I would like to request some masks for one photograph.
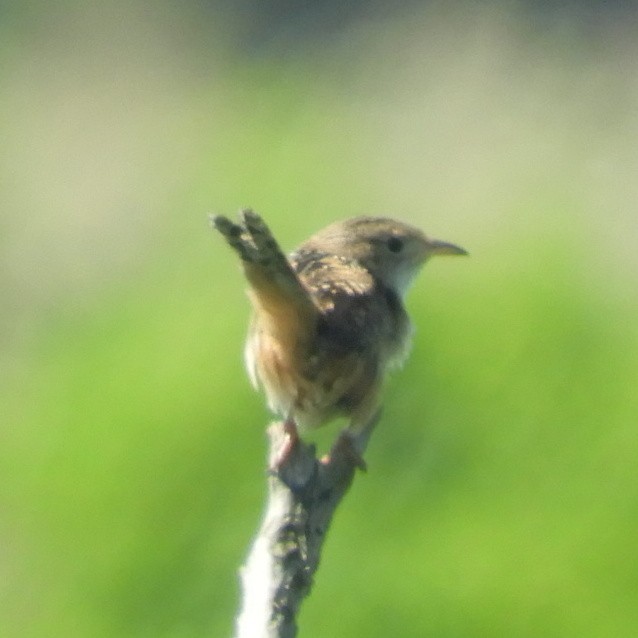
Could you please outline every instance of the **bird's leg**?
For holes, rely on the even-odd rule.
[[[271,471],[276,472],[288,461],[293,451],[299,442],[300,440],[297,425],[292,415],[289,415],[286,419],[283,424],[284,431],[286,436],[285,440],[271,466]]]

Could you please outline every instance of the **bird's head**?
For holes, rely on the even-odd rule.
[[[420,230],[407,224],[389,218],[361,216],[332,224],[314,235],[305,245],[306,248],[320,252],[338,255],[355,260],[365,268],[381,283],[394,291],[402,298],[421,267],[429,257],[436,255],[467,255],[465,250],[453,244],[429,238]]]

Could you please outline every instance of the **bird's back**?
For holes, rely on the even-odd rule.
[[[251,357],[256,374],[265,388],[272,409],[287,416],[292,415],[300,425],[310,427],[318,426],[336,416],[348,416],[354,421],[365,421],[376,408],[384,373],[388,366],[405,356],[409,342],[409,321],[400,301],[392,291],[382,289],[369,272],[355,261],[334,255],[309,253],[300,248],[291,258],[291,264],[300,281],[312,299],[318,311],[311,325],[298,324],[279,339],[263,326],[253,325],[249,338]]]

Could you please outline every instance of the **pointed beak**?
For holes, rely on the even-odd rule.
[[[436,240],[428,240],[428,253],[431,255],[468,255],[469,253],[464,249],[456,245],[447,242]]]

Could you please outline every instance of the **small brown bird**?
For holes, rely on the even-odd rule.
[[[245,348],[246,365],[254,387],[263,386],[271,410],[284,418],[291,432],[296,432],[296,426],[313,429],[340,415],[349,419],[348,431],[354,436],[375,419],[380,405],[380,394],[387,371],[400,365],[409,352],[412,328],[402,301],[407,289],[425,261],[432,255],[465,255],[466,251],[452,244],[431,239],[415,228],[393,219],[362,216],[335,223],[315,234],[287,258],[261,217],[250,210],[241,210],[238,224],[222,216],[212,217],[212,223],[241,258],[249,286],[248,293],[254,311]]]

